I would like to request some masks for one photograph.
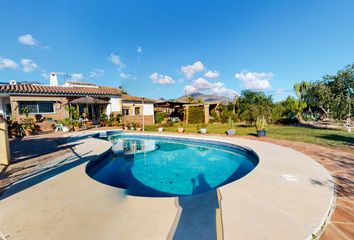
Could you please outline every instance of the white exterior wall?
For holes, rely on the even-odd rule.
[[[9,97],[1,97],[0,95],[0,114],[5,115],[5,109],[6,111],[5,106],[6,104],[10,104],[10,100]]]
[[[144,115],[149,116],[155,115],[154,114],[154,109],[153,104],[144,104],[143,109]]]
[[[106,113],[108,116],[113,112],[121,112],[122,110],[122,99],[117,97],[118,98],[112,97],[114,98],[111,98],[109,102],[111,102],[107,105],[106,109]]]
[[[110,101],[112,108],[111,107],[112,111],[113,112],[121,112],[122,110],[122,99],[120,98],[111,98]]]
[[[1,96],[0,99],[0,114],[4,115],[4,111],[5,111],[3,102]]]

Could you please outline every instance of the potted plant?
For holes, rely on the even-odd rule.
[[[164,128],[162,124],[159,124],[158,127],[158,132],[163,132],[164,130]]]
[[[9,120],[7,123],[8,125],[8,130],[9,138],[16,137],[23,137],[22,135],[22,131],[20,130],[21,126],[21,124],[20,124],[16,121]]]
[[[63,132],[68,132],[72,129],[73,125],[73,121],[69,118],[65,118],[65,119],[60,121],[59,124],[60,122],[63,126]]]
[[[197,130],[202,134],[206,134],[207,132],[207,124],[203,123],[204,124],[199,125],[201,126],[197,125]]]
[[[130,122],[126,122],[124,125],[124,130],[129,130],[130,126]]]
[[[100,122],[102,127],[106,127],[108,123],[108,118],[107,114],[103,113],[100,115]]]
[[[78,121],[74,121],[73,120],[72,125],[74,129],[74,131],[79,131],[80,127],[81,127],[81,123]]]
[[[130,126],[130,130],[134,131],[135,129],[136,123],[134,122],[132,122]]]
[[[32,135],[34,128],[35,130],[35,125],[33,120],[29,118],[25,118],[21,123],[21,126],[23,130],[25,135],[27,136]]]
[[[136,123],[135,126],[137,131],[142,131],[142,128],[141,123]]]
[[[266,136],[267,124],[267,122],[264,116],[263,116],[259,118],[257,118],[255,125],[257,133],[257,137],[262,137]]]
[[[184,133],[183,123],[181,121],[178,128],[178,133]]]
[[[235,135],[236,131],[235,130],[235,126],[234,122],[231,117],[229,117],[228,122],[228,126],[227,135]]]

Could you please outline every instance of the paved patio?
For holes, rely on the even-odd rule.
[[[62,156],[34,171],[30,177],[26,177],[6,191],[0,203],[1,216],[0,220],[1,230],[6,239],[39,239],[43,237],[50,239],[66,238],[75,239],[90,239],[99,237],[103,239],[163,239],[168,238],[183,239],[187,236],[197,238],[207,231],[212,235],[226,239],[293,239],[303,239],[318,231],[325,219],[331,205],[332,197],[331,179],[328,173],[319,165],[301,153],[282,147],[265,143],[236,138],[206,136],[214,139],[252,147],[262,157],[259,166],[249,175],[234,183],[229,184],[208,195],[198,195],[202,200],[216,206],[216,215],[207,215],[207,218],[202,218],[208,203],[201,208],[198,196],[190,198],[168,198],[156,199],[125,196],[124,191],[98,183],[84,174],[84,163],[110,148],[108,142],[91,138],[78,140],[72,143],[76,157]],[[299,179],[296,183],[284,181],[280,175],[285,173],[291,173]],[[193,225],[187,219],[209,219]],[[213,204],[216,197],[218,204]]]
[[[48,133],[30,136],[22,138],[16,138],[10,139],[11,162],[11,166],[0,166],[0,196],[6,188],[23,177],[23,176],[32,172],[58,157],[64,155],[70,154],[75,146],[75,145],[68,143],[63,133]]]
[[[312,144],[267,138],[258,139],[251,137],[248,138],[251,139],[259,140],[276,144],[291,148],[304,153],[323,165],[331,174],[335,181],[336,193],[336,208],[321,237],[321,240],[350,240],[354,239],[354,153],[344,152]]]

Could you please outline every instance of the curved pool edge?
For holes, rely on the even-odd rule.
[[[261,143],[261,145],[266,145],[275,146],[278,148],[288,150],[291,152],[294,152],[305,157],[308,161],[312,161],[313,164],[322,169],[329,181],[331,191],[329,203],[328,207],[319,224],[314,227],[313,231],[309,232],[307,236],[304,239],[308,240],[313,239],[313,236],[319,237],[323,232],[328,221],[333,213],[335,209],[336,203],[336,197],[334,181],[332,176],[326,168],[316,161],[305,154],[293,149],[271,143],[261,142],[253,140],[243,139],[237,139],[243,142],[254,142]],[[248,145],[234,143],[233,141],[238,138],[232,138],[225,136],[212,136],[204,135],[188,134],[164,133],[142,132],[137,133],[128,131],[118,131],[120,132],[111,131],[109,132],[112,134],[124,133],[126,135],[132,135],[155,136],[164,138],[169,137],[173,139],[194,139],[198,140],[209,141],[219,143],[226,143],[234,145],[242,148],[252,152],[256,155],[260,163],[262,162],[262,158],[258,154],[256,150],[252,148]],[[227,186],[236,184],[240,181],[245,181],[245,177],[246,178],[250,177],[259,166],[256,166],[253,170],[240,179],[236,181],[228,183],[218,188],[220,190],[221,194]]]
[[[313,236],[319,237],[323,232],[328,221],[331,217],[335,209],[336,203],[336,194],[335,189],[334,180],[332,176],[326,168],[316,161],[310,157],[305,154],[293,149],[278,145],[270,143],[262,142],[253,140],[241,139],[237,139],[244,143],[256,142],[262,145],[275,146],[278,148],[288,150],[286,151],[294,152],[312,162],[313,164],[321,169],[329,180],[330,196],[329,203],[326,209],[322,215],[322,218],[316,226],[314,226],[313,231],[310,231],[304,239],[308,240],[313,239]],[[241,147],[248,150],[253,152],[257,156],[259,160],[259,165],[262,161],[262,157],[260,157],[258,152],[253,148],[249,147],[249,145],[239,144],[234,142],[236,138],[232,138],[225,136],[210,136],[206,135],[186,134],[160,133],[146,132],[137,134],[141,135],[165,137],[167,136],[172,138],[183,139],[193,139],[210,141],[214,142],[227,143],[233,144],[238,147]],[[219,187],[222,196],[223,190],[229,186],[227,185],[233,185],[237,184],[241,181],[247,181],[247,178],[250,178],[257,170],[257,168],[261,166],[256,166],[254,169],[242,178],[234,182],[231,182],[223,186]],[[136,135],[136,133],[130,132],[124,132],[124,134],[131,135]]]
[[[0,202],[0,210],[7,221],[0,221],[4,233],[17,239],[39,239],[44,236],[48,239],[54,239],[58,236],[69,237],[85,237],[89,239],[117,237],[135,239],[143,237],[149,237],[153,239],[166,238],[170,232],[177,213],[175,203],[168,199],[145,198],[128,196],[121,202],[117,202],[117,188],[102,186],[84,174],[85,163],[81,165],[33,188],[26,190]],[[225,137],[189,135],[182,137],[201,138],[210,138],[214,140],[230,142],[243,146],[251,147],[260,157],[259,166],[242,179],[219,188],[222,196],[221,205],[224,235],[224,239],[262,239],[258,233],[271,239],[310,239],[312,233],[321,228],[328,215],[335,197],[331,186],[305,185],[306,189],[298,188],[281,180],[279,174],[283,173],[282,169],[288,170],[294,168],[298,174],[303,168],[297,169],[296,159],[307,167],[312,168],[324,178],[316,180],[334,180],[324,167],[305,155],[294,150],[276,145],[249,140]],[[58,215],[64,220],[57,223],[55,230],[49,227],[48,222],[55,220]],[[293,198],[282,192],[284,185],[296,192]],[[42,207],[48,214],[38,216],[38,212],[35,207],[30,207],[31,203]],[[313,209],[317,216],[311,215],[311,220],[301,221],[301,216],[306,216]],[[318,195],[326,197],[318,204],[312,204],[311,198],[318,199]],[[85,153],[89,150],[88,146],[78,145],[78,151]],[[280,155],[285,153],[296,155],[285,161]],[[93,148],[97,147],[96,139],[92,139],[89,147]],[[301,181],[307,177],[316,175],[305,175],[299,175]],[[64,204],[69,193],[71,204]],[[36,217],[31,220],[22,216],[26,210],[26,216]],[[306,192],[303,198],[299,197],[306,191],[313,188],[314,192]],[[96,223],[103,221],[110,224],[104,226]],[[44,233],[43,230],[47,224],[50,231]],[[236,209],[232,206],[236,202],[241,204]],[[269,155],[271,151],[276,155],[275,159]],[[293,208],[298,211],[299,215],[293,214]],[[168,134],[180,137],[180,134]],[[97,218],[89,219],[94,214]],[[278,205],[273,202],[279,200]],[[274,168],[269,168],[272,163]],[[12,227],[11,222],[16,223]],[[322,193],[317,192],[322,189]],[[85,220],[85,224],[80,223]]]
[[[183,197],[195,195],[216,190],[216,189],[241,179],[245,177],[256,168],[259,162],[259,157],[253,150],[247,147],[243,147],[238,145],[225,142],[201,139],[190,139],[181,137],[157,136],[149,134],[124,134],[120,133],[116,134],[113,133],[108,137],[103,138],[110,142],[114,141],[114,136],[122,136],[126,140],[132,139],[135,140],[153,140],[159,142],[160,141],[179,145],[181,144],[194,147],[205,147],[213,149],[217,151],[227,151],[245,158],[241,161],[246,161],[248,166],[252,166],[252,168],[248,170],[244,169],[240,171],[239,167],[234,170],[231,175],[228,176],[216,186],[201,192],[185,194],[174,192],[166,192],[161,189],[155,189],[146,182],[140,182],[139,179],[133,179],[138,185],[142,183],[143,190],[134,190],[126,189],[119,185],[118,186],[115,180],[113,185],[110,179],[106,179],[106,180],[95,177],[97,171],[94,169],[100,168],[104,168],[105,165],[111,163],[107,160],[114,158],[114,155],[105,154],[105,155],[87,163],[85,170],[86,174],[93,179],[103,184],[121,189],[125,189],[130,196],[143,197]],[[119,180],[117,173],[112,175]],[[123,175],[127,173],[119,173]],[[123,184],[124,181],[120,183]]]

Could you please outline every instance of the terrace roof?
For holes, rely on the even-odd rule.
[[[134,96],[123,94],[122,96],[122,100],[125,102],[137,102],[141,103],[144,100],[145,103],[154,103],[157,101],[153,99],[140,97]]]

